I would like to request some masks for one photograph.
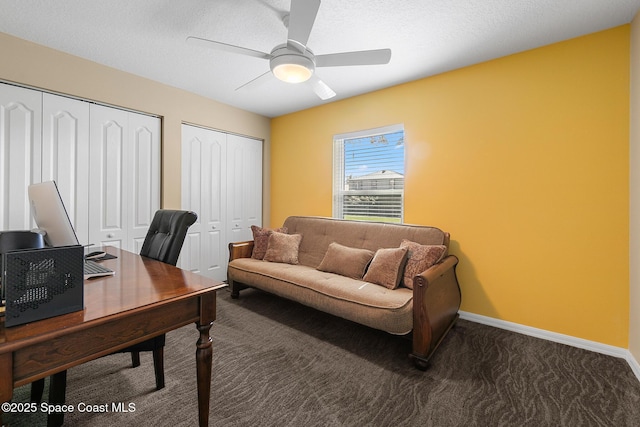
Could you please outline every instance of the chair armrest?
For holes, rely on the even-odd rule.
[[[455,269],[459,259],[450,254],[442,261],[416,276],[414,280],[413,301],[413,351],[412,355],[417,362],[426,363],[428,359],[457,319],[461,300],[461,295]]]
[[[239,258],[251,258],[254,245],[254,241],[245,241],[243,242],[235,242],[229,243],[229,261]]]

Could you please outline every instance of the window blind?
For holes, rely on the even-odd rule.
[[[334,137],[334,169],[333,180],[334,184],[333,211],[334,217],[347,219],[395,222],[403,222],[404,174],[404,131],[401,124],[384,128],[342,135]]]

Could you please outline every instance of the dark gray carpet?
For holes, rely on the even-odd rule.
[[[214,352],[210,426],[592,426],[640,426],[640,383],[624,360],[461,320],[433,358],[430,369],[425,372],[415,370],[407,357],[410,341],[361,326],[258,291],[244,290],[240,300],[231,300],[227,290],[218,293],[218,317],[212,329]],[[64,419],[67,426],[197,426],[197,409],[195,375],[195,344],[198,334],[193,325],[168,333],[165,354],[166,388],[155,392],[151,355],[143,354],[141,367],[132,369],[128,355],[112,355],[72,369],[68,373],[67,402],[77,408],[80,403],[94,405],[133,404],[136,412],[120,413],[69,412]],[[45,417],[40,414],[5,414],[5,421],[14,426],[45,426]],[[29,386],[15,389],[14,401],[28,402]]]

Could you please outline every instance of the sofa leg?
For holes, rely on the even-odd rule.
[[[240,291],[247,288],[247,287],[237,282],[232,281],[234,280],[229,279],[228,282],[230,288],[231,298],[234,299],[238,299],[240,294]]]
[[[239,290],[237,286],[234,281],[229,280],[229,286],[232,300],[233,299],[238,299],[239,297]]]
[[[429,367],[430,365],[429,358],[423,358],[419,356],[412,354],[410,354],[410,358],[413,360],[414,366],[418,369],[422,371],[426,371]]]

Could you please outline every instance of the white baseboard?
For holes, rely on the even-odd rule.
[[[626,360],[629,365],[637,378],[640,380],[640,365],[638,362],[628,350],[626,350],[626,351],[628,355],[626,358]]]
[[[545,330],[493,318],[468,312],[460,311],[460,318],[466,320],[510,331],[571,346],[607,355],[625,359],[629,365],[637,379],[640,381],[640,363],[636,360],[628,349],[613,346],[570,336]]]

